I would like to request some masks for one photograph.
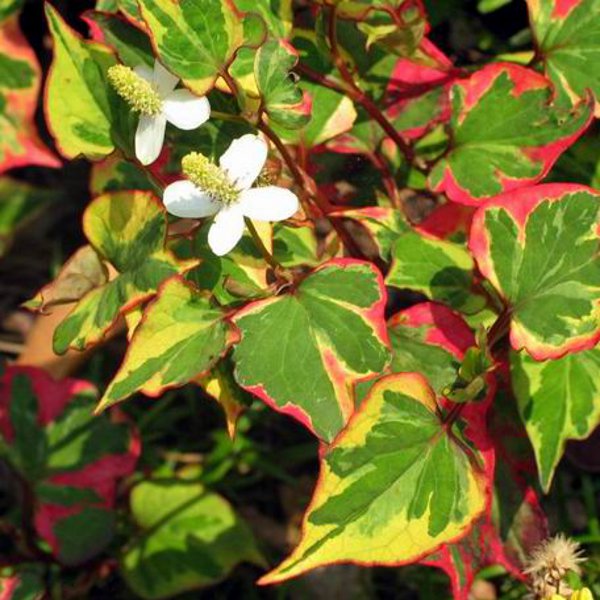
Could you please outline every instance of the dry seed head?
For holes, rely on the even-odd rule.
[[[555,593],[570,591],[562,580],[570,571],[580,575],[581,570],[580,565],[584,560],[579,544],[563,535],[559,534],[553,538],[548,539],[541,543],[533,552],[527,562],[524,572],[529,576],[532,589],[537,598],[546,598]]]
[[[200,189],[209,195],[214,199],[226,205],[232,204],[238,200],[239,196],[239,190],[231,183],[226,174],[221,168],[211,162],[207,157],[200,153],[196,152],[192,152],[183,157],[182,162],[182,170],[187,179]]]
[[[121,64],[110,66],[108,73],[108,80],[119,96],[125,100],[130,105],[131,109],[142,114],[152,116],[159,114],[162,109],[162,100],[159,94],[150,83],[138,75],[130,68]]]

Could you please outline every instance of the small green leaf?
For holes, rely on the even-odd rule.
[[[458,244],[426,237],[412,231],[408,231],[399,237],[394,246],[392,263],[386,279],[386,284],[399,288],[406,288],[425,293],[430,299],[446,303],[457,309],[468,309],[468,305],[472,300],[471,288],[473,277],[474,262],[466,248]]]
[[[183,592],[202,588],[224,578],[239,562],[246,561],[262,564],[262,560],[249,529],[236,515],[228,503],[218,495],[207,491],[199,484],[180,480],[144,481],[135,487],[131,494],[131,511],[141,530],[141,535],[128,546],[121,561],[121,570],[128,584],[139,597],[149,600],[172,597]]]
[[[98,30],[94,38],[115,49],[121,61],[132,68],[144,64],[153,67],[154,63],[154,58],[151,44],[147,35],[142,31],[121,18],[104,12],[88,11],[84,14],[84,19],[93,25],[93,31]]]
[[[598,377],[600,370],[600,348],[568,355],[560,359],[537,362],[522,352],[511,354],[511,369],[513,388],[518,401],[520,413],[535,452],[541,485],[545,491],[549,490],[554,473],[568,440],[586,438],[600,422],[600,381]]]
[[[310,119],[311,104],[297,84],[292,79],[289,73],[298,61],[298,55],[294,48],[287,43],[280,40],[268,40],[256,53],[254,68],[256,83],[261,96],[264,109],[274,123],[289,129],[296,129],[305,125]]]

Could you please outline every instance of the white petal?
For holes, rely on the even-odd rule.
[[[163,109],[168,121],[180,129],[185,130],[192,130],[198,127],[208,120],[210,116],[210,105],[207,97],[198,97],[194,95],[186,89],[179,89],[170,93],[164,100]]]
[[[253,134],[246,134],[233,141],[227,150],[220,158],[220,165],[227,173],[230,179],[240,190],[247,189],[252,185],[260,173],[267,159],[268,147],[265,141]]]
[[[154,83],[154,73],[153,69],[149,66],[144,63],[137,66],[133,69],[136,74],[144,79],[150,83]]]
[[[163,196],[163,202],[168,212],[176,216],[184,218],[199,218],[209,216],[217,213],[221,206],[221,204],[213,200],[190,181],[186,180],[180,180],[169,185],[165,188]]]
[[[221,256],[225,255],[233,249],[242,237],[244,229],[244,222],[242,213],[236,205],[222,210],[217,214],[209,230],[208,237],[208,243],[211,249],[216,255]]]
[[[155,116],[141,115],[139,121],[135,137],[135,151],[137,159],[144,165],[148,165],[152,163],[157,159],[161,152],[164,140],[166,125],[166,117],[162,114]]]
[[[297,196],[287,188],[272,186],[266,186],[246,190],[242,192],[238,206],[242,213],[247,217],[254,220],[263,221],[279,221],[284,220],[292,216],[298,209],[299,204]]]
[[[155,59],[153,77],[153,82],[157,89],[160,96],[164,98],[174,90],[179,81],[179,78],[171,73],[157,60]]]

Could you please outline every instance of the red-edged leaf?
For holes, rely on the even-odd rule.
[[[474,207],[451,202],[447,202],[438,206],[422,221],[414,227],[421,233],[435,237],[439,239],[452,239],[459,236],[463,238],[468,234],[473,216],[475,212]]]
[[[510,338],[512,346],[518,350],[524,348],[536,360],[559,358],[566,353],[593,348],[600,339],[600,262],[597,257],[600,232],[600,193],[589,188],[571,184],[548,184],[516,191],[499,196],[477,211],[472,224],[469,245],[481,272],[493,285],[507,303],[511,315]]]
[[[0,433],[7,447],[7,458],[26,480],[36,498],[34,522],[38,534],[48,543],[59,560],[66,564],[77,564],[90,558],[105,547],[113,535],[115,490],[118,480],[132,472],[140,452],[139,440],[128,424],[118,415],[96,417],[92,415],[96,395],[94,387],[86,381],[68,379],[56,382],[45,371],[32,367],[7,367],[0,381]]]
[[[392,368],[418,368],[439,386],[443,386],[452,373],[453,367],[464,358],[466,351],[475,344],[473,333],[461,317],[443,305],[432,303],[421,303],[398,313],[389,321],[390,335],[395,354]],[[500,564],[510,572],[517,574],[518,569],[509,558],[490,511],[490,504],[486,512],[473,526],[467,535],[458,541],[444,545],[434,553],[424,558],[420,563],[440,568],[448,574],[455,600],[467,600],[471,586],[478,572],[490,564]],[[495,384],[488,378],[490,385],[486,399],[479,403],[471,403],[465,406],[462,415],[469,425],[468,435],[482,451],[486,479],[492,484],[495,470],[495,446],[487,433],[487,416],[495,391]],[[398,350],[410,355],[411,365],[405,360],[398,364]],[[417,338],[408,342],[410,329],[421,332]],[[397,337],[401,332],[404,338],[404,343]]]
[[[467,204],[478,204],[500,193],[535,183],[544,177],[557,159],[585,130],[593,117],[591,98],[572,109],[552,105],[553,88],[546,78],[532,70],[515,64],[498,63],[487,66],[452,87],[451,145],[445,156],[438,161],[430,175],[430,185],[434,191],[446,193],[451,200]]]
[[[383,313],[386,297],[381,275],[371,263],[348,259],[328,261],[316,269],[289,293],[252,303],[237,313],[232,319],[241,332],[241,339],[234,349],[235,377],[241,386],[258,396],[274,409],[293,416],[323,440],[330,442],[344,426],[354,409],[352,387],[356,381],[374,378],[385,369],[389,360],[388,342]]]
[[[34,121],[34,114],[36,109],[41,82],[41,72],[34,53],[19,28],[18,14],[12,14],[0,23],[0,59],[2,66],[2,78],[0,78],[0,173],[12,168],[34,165],[50,167],[60,167],[60,161],[40,142]]]

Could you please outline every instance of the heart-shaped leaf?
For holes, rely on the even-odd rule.
[[[519,404],[519,410],[535,452],[541,484],[545,491],[549,490],[554,473],[568,440],[587,438],[600,422],[600,382],[598,376],[600,368],[600,349],[593,349],[569,355],[559,359],[537,362],[523,353],[512,353],[511,357],[513,389]]]
[[[524,348],[536,359],[559,358],[569,352],[591,348],[600,340],[600,262],[598,258],[600,206],[600,194],[586,187],[569,184],[549,184],[516,191],[500,196],[478,210],[473,220],[469,245],[481,271],[506,301],[511,318],[510,331],[511,345],[517,350]]]
[[[222,579],[240,562],[249,561],[258,564],[264,563],[247,526],[237,516],[229,504],[221,497],[204,489],[200,484],[190,481],[171,479],[141,482],[131,492],[131,511],[141,530],[141,534],[128,546],[121,560],[121,570],[128,584],[139,597],[146,599],[170,598],[184,592],[204,587]]]
[[[452,113],[451,122],[452,142],[448,152],[435,166],[430,176],[430,184],[434,191],[445,192],[451,200],[468,204],[477,204],[503,192],[537,182],[545,176],[561,153],[571,145],[587,127],[592,117],[591,101],[583,102],[573,109],[551,105],[553,94],[551,84],[543,76],[527,68],[507,63],[498,63],[486,66],[466,80],[455,84],[452,89]]]
[[[291,555],[273,571],[259,581],[263,584],[277,583],[315,568],[333,563],[350,562],[366,565],[397,565],[411,562],[436,549],[443,543],[465,536],[472,522],[483,512],[489,501],[488,483],[478,464],[481,459],[479,451],[456,437],[457,433],[442,421],[435,395],[424,378],[414,372],[386,376],[377,382],[346,428],[325,452],[321,461],[321,471],[314,495],[304,519],[301,541]]]
[[[159,288],[156,299],[144,312],[141,322],[135,330],[122,365],[110,384],[99,405],[100,409],[108,407],[138,391],[153,397],[158,396],[167,388],[183,385],[207,372],[226,351],[234,340],[232,331],[221,310],[212,306],[207,296],[198,292],[192,284],[187,283],[179,277],[172,277]]]
[[[91,245],[101,258],[112,266],[113,274],[111,280],[85,294],[63,322],[57,327],[54,337],[54,348],[57,353],[64,353],[69,347],[80,349],[101,340],[120,314],[153,295],[162,281],[177,273],[185,272],[197,264],[196,260],[178,261],[172,253],[165,248],[167,229],[166,213],[161,202],[149,192],[136,191],[107,194],[98,197],[89,204],[84,215],[83,229]]]
[[[560,98],[574,104],[587,95],[587,90],[591,89],[596,98],[596,116],[600,116],[600,2],[596,0],[577,0],[566,2],[562,0],[527,0],[532,28],[538,53],[543,62],[546,74],[553,82]]]
[[[236,379],[241,386],[257,395],[273,408],[294,417],[325,441],[331,441],[343,427],[354,409],[352,388],[355,381],[374,377],[384,369],[389,359],[383,312],[386,295],[379,272],[369,263],[347,259],[330,261],[315,270],[291,293],[252,303],[236,314],[233,319],[241,333],[241,341],[235,346]]]

